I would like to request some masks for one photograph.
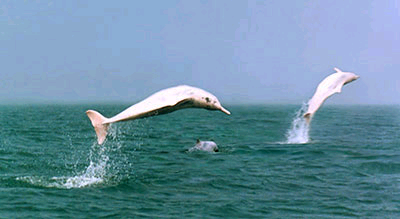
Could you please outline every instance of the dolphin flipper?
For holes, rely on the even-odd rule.
[[[334,70],[337,72],[342,72],[339,68],[335,67],[334,66]]]

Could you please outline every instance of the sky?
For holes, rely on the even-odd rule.
[[[344,87],[341,94],[332,96],[327,102],[334,104],[400,104],[400,0],[367,0],[339,1],[335,0],[305,1],[282,0],[278,1],[185,0],[113,1],[18,1],[0,1],[0,103],[17,102],[100,102],[121,101],[134,103],[162,89],[182,84],[192,85],[206,90],[216,95],[222,104],[250,103],[267,104],[271,103],[300,104],[311,98],[318,84],[337,67],[344,71],[353,72],[362,77]]]

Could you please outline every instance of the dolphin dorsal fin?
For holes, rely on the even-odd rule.
[[[341,70],[336,67],[334,67],[334,70],[337,72],[343,72]]]

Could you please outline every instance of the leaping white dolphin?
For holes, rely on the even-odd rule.
[[[106,139],[108,127],[111,123],[136,119],[158,115],[169,113],[180,109],[189,108],[204,108],[210,110],[219,110],[229,115],[231,113],[222,106],[216,97],[210,93],[202,89],[185,85],[181,85],[174,87],[168,88],[157,92],[140,102],[133,105],[111,118],[107,118],[93,110],[86,111],[86,113],[91,121],[91,122],[94,127],[97,137],[98,144],[102,144]]]
[[[336,93],[340,93],[343,86],[344,85],[353,81],[361,77],[351,72],[343,72],[337,68],[333,69],[337,72],[330,75],[323,80],[318,86],[312,98],[308,102],[308,109],[304,116],[308,124],[315,113],[327,98]]]

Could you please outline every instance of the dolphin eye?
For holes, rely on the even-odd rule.
[[[207,96],[205,99],[207,103],[211,102],[209,98]]]

